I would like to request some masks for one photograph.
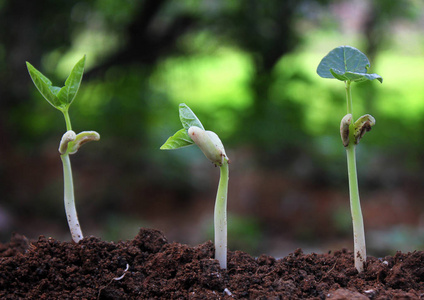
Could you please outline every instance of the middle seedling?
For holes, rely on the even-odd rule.
[[[184,128],[178,131],[172,136],[161,146],[160,150],[171,150],[189,146],[195,143],[202,151],[209,160],[216,165],[220,167],[220,177],[215,205],[214,218],[215,246],[215,257],[219,262],[222,269],[227,269],[227,197],[229,173],[229,169],[228,165],[229,161],[222,143],[218,136],[213,131],[206,131],[197,117],[186,104],[179,104],[179,111],[180,119]]]

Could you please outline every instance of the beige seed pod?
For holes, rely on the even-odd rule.
[[[346,147],[349,145],[349,127],[352,121],[352,114],[347,114],[342,118],[340,126],[340,132],[343,145]]]
[[[72,148],[70,149],[69,154],[73,154],[77,152],[82,145],[88,142],[93,141],[99,141],[100,139],[100,135],[95,131],[84,131],[76,135],[75,141],[72,144]]]
[[[375,119],[372,115],[367,114],[362,116],[354,123],[355,130],[354,134],[355,138],[355,144],[358,144],[361,138],[363,137],[366,132],[370,131],[375,124]]]
[[[68,144],[76,139],[76,134],[74,131],[70,130],[63,135],[58,150],[61,155],[65,154],[68,148]]]
[[[218,136],[214,132],[210,131],[206,131],[196,126],[191,126],[188,131],[188,134],[191,138],[201,150],[208,159],[218,166],[221,166],[227,158],[224,147],[221,141]]]
[[[88,142],[93,141],[97,141],[100,139],[100,135],[97,132],[93,131],[84,131],[80,133],[77,135],[74,131],[70,130],[63,135],[58,149],[60,154],[62,155],[68,152],[68,154],[73,154],[77,152],[82,145]],[[69,149],[67,148],[70,147]]]

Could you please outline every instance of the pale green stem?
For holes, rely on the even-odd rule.
[[[350,144],[346,147],[348,170],[348,174],[350,197],[351,212],[353,225],[354,243],[354,253],[355,267],[360,274],[364,269],[366,258],[366,249],[364,228],[363,219],[360,202],[358,183],[357,177],[355,145],[354,140],[354,121],[350,125],[349,136]],[[350,84],[350,82],[346,82],[347,113],[353,115],[352,98]]]
[[[353,115],[353,108],[352,99],[351,90],[350,85],[351,87],[351,82],[347,81],[345,81],[346,92],[347,106],[347,113]]]
[[[349,188],[350,192],[350,202],[353,226],[354,242],[354,251],[355,267],[359,273],[363,271],[366,259],[366,252],[365,237],[363,219],[361,209],[358,185],[356,165],[355,145],[351,142],[348,147],[346,147],[348,166]]]
[[[220,177],[216,199],[215,205],[214,218],[215,242],[215,257],[219,262],[222,269],[227,269],[227,194],[228,190],[229,170],[228,162],[224,160],[224,162],[220,168]]]
[[[61,156],[62,164],[63,164],[64,186],[64,198],[65,210],[72,238],[75,243],[78,243],[83,237],[78,218],[75,205],[74,191],[71,165],[69,155],[67,152]]]
[[[62,111],[65,119],[67,131],[72,130],[71,122],[70,119],[69,114],[67,109]]]
[[[68,149],[61,157],[62,162],[63,166],[64,186],[64,200],[65,210],[72,238],[75,243],[78,243],[83,237],[83,236],[79,222],[75,205],[74,189],[73,182],[72,170],[69,155]],[[62,111],[64,116],[67,130],[68,131],[72,130],[71,122],[69,117],[68,108]]]

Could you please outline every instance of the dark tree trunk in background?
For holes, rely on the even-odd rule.
[[[172,21],[163,28],[160,26],[153,26],[159,22],[158,19],[161,14],[168,1],[162,0],[144,1],[133,20],[127,27],[126,32],[128,39],[126,45],[119,51],[113,54],[102,63],[86,73],[86,78],[97,76],[113,66],[121,66],[133,64],[137,64],[153,66],[158,62],[159,58],[168,55],[177,51],[175,44],[178,38],[196,25],[196,20],[193,16],[182,14],[172,19]]]

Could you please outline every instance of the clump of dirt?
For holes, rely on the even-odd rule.
[[[424,297],[424,252],[400,253],[380,259],[368,257],[366,271],[361,274],[357,273],[354,267],[352,252],[345,250],[324,254],[303,254],[300,249],[282,259],[276,259],[270,256],[262,255],[256,258],[240,251],[228,252],[228,270],[221,270],[218,261],[214,260],[214,247],[210,241],[195,247],[174,243],[169,243],[160,231],[149,229],[141,229],[138,235],[132,240],[115,243],[102,241],[94,237],[89,237],[76,244],[69,242],[61,242],[41,236],[38,241],[30,242],[23,236],[15,235],[8,244],[0,245],[0,299],[173,299],[177,298],[206,299],[294,299],[298,298],[309,299],[418,299]]]

